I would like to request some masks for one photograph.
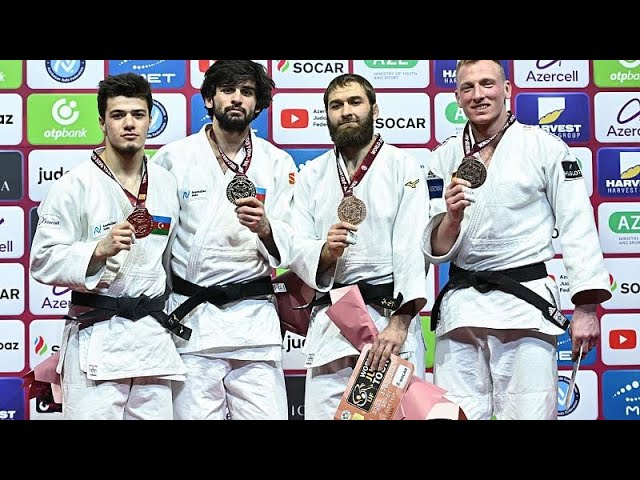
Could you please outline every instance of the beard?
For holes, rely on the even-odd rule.
[[[241,133],[246,129],[255,117],[255,112],[245,113],[245,117],[240,117],[236,115],[232,116],[228,115],[227,112],[230,108],[225,111],[216,108],[214,111],[214,117],[217,119],[222,130]]]
[[[374,135],[374,124],[373,109],[370,109],[369,114],[356,126],[344,128],[340,128],[340,124],[334,124],[328,121],[328,125],[330,136],[335,145],[338,149],[346,147],[359,147],[366,146],[372,139]]]

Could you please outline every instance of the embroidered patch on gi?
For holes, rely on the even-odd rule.
[[[577,161],[561,161],[564,172],[565,180],[573,180],[577,179],[582,178],[582,174],[581,169]]]
[[[443,194],[444,181],[440,178],[435,175],[432,171],[429,171],[427,175],[427,183],[429,194],[430,199],[438,198],[442,198]]]
[[[196,189],[192,190],[185,190],[181,191],[181,199],[185,200],[189,200],[199,198],[207,198],[207,190],[205,189]]]
[[[257,199],[264,204],[266,197],[266,188],[260,186],[256,186],[256,199]]]
[[[165,235],[165,236],[169,234],[171,222],[171,218],[162,216],[153,215],[152,217],[153,221],[153,225],[152,229],[151,234],[161,235]]]
[[[109,219],[109,220],[101,222],[93,226],[91,230],[91,235],[95,238],[104,235],[111,230],[111,229],[116,223],[116,219]]]
[[[404,186],[409,187],[415,189],[417,185],[419,182],[419,178],[417,179],[412,181],[408,181]]]
[[[60,216],[53,214],[45,214],[39,218],[37,228],[48,228],[59,229],[61,226]]]

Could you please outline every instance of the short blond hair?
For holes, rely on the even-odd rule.
[[[461,68],[465,66],[474,64],[481,60],[458,60],[456,67],[456,80],[457,82],[458,75]],[[500,70],[502,81],[506,81],[506,75],[503,67],[500,60],[490,60],[497,64]]]

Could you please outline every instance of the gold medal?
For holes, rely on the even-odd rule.
[[[364,202],[352,195],[343,198],[337,209],[338,217],[341,221],[350,223],[354,225],[357,225],[363,222],[366,217],[367,211]]]
[[[236,205],[235,201],[240,198],[255,197],[256,195],[256,187],[245,175],[236,175],[231,181],[227,187],[226,193],[228,199],[232,204]]]

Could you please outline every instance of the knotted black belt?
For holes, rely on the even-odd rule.
[[[400,307],[403,298],[400,292],[397,298],[393,298],[394,286],[393,282],[376,285],[370,284],[364,281],[361,281],[356,284],[348,284],[334,283],[331,289],[341,288],[347,286],[354,285],[358,286],[365,304],[374,304],[381,307],[396,310]],[[331,304],[331,299],[328,293],[323,296],[315,299],[307,305],[296,307],[294,309],[312,308],[315,306],[322,306]]]
[[[71,300],[73,305],[90,307],[94,308],[75,317],[65,316],[65,318],[79,321],[79,328],[84,329],[97,322],[106,320],[115,315],[135,321],[148,315],[153,317],[167,330],[185,340],[189,340],[192,330],[181,324],[172,316],[167,315],[164,311],[167,294],[153,298],[143,295],[139,297],[113,297],[97,294],[72,291]]]
[[[223,305],[243,298],[266,295],[274,293],[271,277],[267,276],[251,281],[243,283],[228,284],[223,286],[215,285],[207,287],[202,287],[185,280],[172,273],[173,292],[190,297],[172,312],[170,315],[175,321],[179,321],[196,307],[204,302],[208,302],[217,306]]]
[[[439,318],[440,304],[445,293],[450,290],[472,287],[484,294],[492,290],[499,290],[513,295],[531,304],[541,311],[544,317],[566,331],[569,325],[569,320],[558,308],[530,289],[520,283],[545,278],[547,273],[544,263],[538,263],[500,271],[471,271],[463,269],[451,263],[449,274],[450,278],[437,297],[432,308],[431,323],[431,330],[435,331]]]

